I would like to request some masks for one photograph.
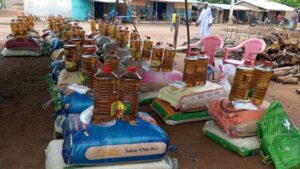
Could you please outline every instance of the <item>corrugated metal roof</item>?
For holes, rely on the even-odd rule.
[[[263,9],[265,10],[274,11],[292,11],[295,9],[291,7],[289,7],[289,6],[274,2],[258,0],[242,0],[238,2],[235,4],[240,4],[242,2],[246,2],[253,5]]]
[[[228,10],[232,9],[231,8],[231,5],[227,4],[213,4],[209,3],[209,7],[210,6],[223,9]],[[234,10],[249,11],[250,9],[246,7],[238,5],[234,5],[234,9],[233,7]]]

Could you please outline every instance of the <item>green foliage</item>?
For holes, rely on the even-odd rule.
[[[273,0],[273,1],[284,4],[289,6],[294,7],[300,8],[300,1],[298,0]]]

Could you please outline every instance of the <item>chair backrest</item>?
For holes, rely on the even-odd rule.
[[[258,54],[264,51],[266,47],[266,42],[265,44],[264,40],[258,39],[250,39],[246,41],[244,41],[242,46],[244,47],[245,51],[243,56],[243,60],[250,60],[255,62],[257,54]]]
[[[208,36],[202,39],[203,48],[203,52],[205,52],[205,53],[209,58],[209,64],[214,65],[214,58],[216,54],[217,50],[223,47],[224,43],[223,39],[219,36],[211,35],[213,36]]]

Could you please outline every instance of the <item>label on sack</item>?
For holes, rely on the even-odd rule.
[[[110,158],[122,158],[138,156],[155,155],[159,154],[163,154],[166,150],[167,146],[165,143],[161,142],[153,142],[151,143],[130,144],[120,145],[112,145],[104,146],[92,147],[87,150],[85,154],[85,157],[89,160],[98,160]]]

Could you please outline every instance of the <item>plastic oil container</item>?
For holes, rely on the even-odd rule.
[[[240,100],[245,100],[249,99],[249,94],[251,87],[251,83],[254,73],[255,68],[252,65],[251,61],[247,60],[243,63],[245,64],[237,67],[233,82],[233,83],[229,96],[229,100],[233,101]]]
[[[168,44],[168,48],[167,46],[164,51],[164,55],[162,69],[163,72],[169,72],[173,70],[174,59],[175,57],[176,52],[175,49],[172,44]]]
[[[260,105],[263,101],[269,85],[271,79],[273,75],[272,64],[271,62],[265,61],[264,64],[256,67],[254,72],[253,85],[253,95],[251,99],[252,103],[256,105]]]
[[[151,54],[153,46],[153,42],[151,41],[151,37],[148,36],[144,41],[144,43],[142,53],[142,61],[149,61],[151,58]]]
[[[79,57],[77,50],[77,46],[72,44],[65,44],[64,47],[64,57],[65,55],[64,65],[67,71],[72,72],[74,72],[78,70],[78,55]]]
[[[116,104],[117,100],[117,84],[118,78],[116,74],[112,72],[111,68],[108,66],[104,66],[101,71],[94,75],[94,89],[93,87],[94,95],[94,109],[93,118],[92,122],[96,124],[106,123],[114,121],[116,117],[115,110],[117,109],[118,105]]]
[[[104,26],[104,35],[106,36],[110,36],[110,24],[109,23],[105,23]]]
[[[27,27],[25,22],[23,21],[25,20],[20,19],[19,18],[17,22],[18,24],[19,34],[17,34],[21,37],[22,37],[26,36],[27,32]]]
[[[73,23],[75,24],[73,25],[71,30],[72,32],[72,37],[78,37],[79,35],[79,27],[77,23]]]
[[[16,21],[17,20],[12,19],[10,25],[12,34],[15,38],[17,36],[19,31],[18,24]]]
[[[208,64],[209,58],[207,56],[203,55],[201,56],[197,56],[197,61],[195,73],[195,81],[196,79],[195,84],[197,86],[201,86],[206,84],[207,78],[207,74]]]
[[[137,61],[141,60],[141,41],[139,40],[135,40],[131,41],[131,44],[132,46],[130,50],[131,50],[131,57],[132,61]]]
[[[116,39],[117,35],[118,26],[116,25],[112,25],[110,32],[110,35],[112,39]]]
[[[91,32],[96,32],[97,31],[96,26],[96,21],[95,20],[91,20],[90,23],[91,28]]]
[[[152,54],[151,65],[150,63],[151,69],[152,69],[156,71],[160,71],[162,64],[163,51],[163,47],[161,42],[160,42],[156,43],[157,44],[153,47]]]
[[[132,30],[132,32],[130,34],[130,48],[132,48],[133,44],[132,44],[134,40],[137,40],[139,35],[138,34],[136,31],[137,30]]]
[[[72,44],[76,45],[77,47],[78,56],[81,56],[82,54],[82,44],[80,43],[82,43],[81,39],[76,38],[72,38],[71,40]]]
[[[119,85],[120,83],[119,92],[119,97],[120,101],[124,103],[126,106],[127,107],[124,113],[125,117],[130,121],[135,121],[138,109],[138,93],[140,86],[141,77],[136,73],[136,67],[130,66],[128,67],[128,71],[120,76],[120,80]]]
[[[104,58],[104,65],[106,65],[110,67],[114,73],[118,75],[120,72],[119,73],[120,69],[120,58],[117,56],[116,51],[112,50],[110,51],[109,51],[107,55]]]
[[[71,39],[72,33],[70,28],[66,28],[63,32],[62,37],[62,39],[64,42],[65,43],[69,41]]]
[[[197,58],[195,57],[191,57],[189,58],[185,58],[184,61],[185,62],[184,69],[183,81],[184,81],[187,87],[191,87],[195,86],[196,69],[197,62]]]
[[[97,72],[99,67],[99,63],[98,56],[94,53],[96,52],[96,48],[93,46],[89,46],[88,48],[87,46],[87,51],[86,53],[82,55],[81,60],[81,70],[83,75],[86,79],[87,85],[89,88],[93,89],[94,76]]]

